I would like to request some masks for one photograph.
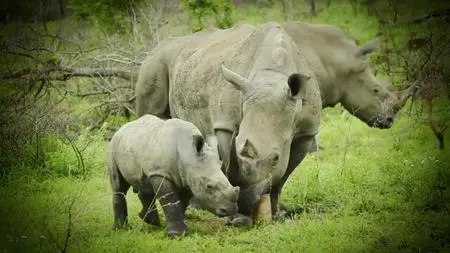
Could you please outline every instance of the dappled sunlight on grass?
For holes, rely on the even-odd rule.
[[[32,179],[43,175],[19,170],[3,179],[1,190],[3,199],[0,214],[2,218],[0,235],[7,249],[25,251],[55,251],[64,240],[67,230],[69,207],[73,200],[70,240],[68,246],[71,251],[127,251],[131,252],[154,251],[199,251],[218,252],[227,249],[227,253],[258,250],[262,252],[283,251],[331,251],[335,252],[358,251],[415,251],[420,248],[431,250],[443,247],[448,238],[448,220],[449,196],[448,181],[450,173],[439,166],[444,166],[436,149],[435,141],[427,130],[427,125],[414,125],[414,130],[405,131],[411,122],[405,118],[400,119],[391,130],[371,129],[357,119],[340,112],[338,108],[326,109],[319,141],[325,150],[310,154],[291,176],[285,188],[281,201],[291,206],[303,208],[304,213],[298,214],[294,220],[268,222],[249,228],[231,228],[223,225],[224,220],[205,211],[194,209],[188,209],[186,221],[190,234],[186,237],[172,241],[167,239],[163,228],[149,227],[136,216],[141,207],[137,196],[130,191],[127,196],[131,231],[112,232],[111,227],[113,219],[110,188],[105,166],[100,166],[85,180],[72,177],[57,177],[40,180]],[[98,156],[103,156],[105,150],[99,150]]]

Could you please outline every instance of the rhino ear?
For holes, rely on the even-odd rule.
[[[380,42],[380,38],[378,37],[371,41],[359,47],[359,49],[355,55],[357,59],[358,58],[359,58],[375,51],[378,46],[379,46]]]
[[[255,158],[257,155],[256,149],[252,143],[247,139],[246,140],[240,153],[242,156],[250,158]]]
[[[197,153],[200,153],[202,151],[204,144],[204,140],[203,136],[199,135],[194,135],[193,138],[193,145]]]
[[[296,97],[299,93],[301,88],[310,78],[310,76],[306,76],[302,74],[297,73],[293,73],[295,74],[290,75],[288,79],[288,85],[290,89],[291,94],[290,94],[292,98],[296,98]]]
[[[224,76],[225,80],[226,80],[231,83],[238,89],[245,92],[246,91],[249,89],[249,83],[248,79],[236,73],[229,69],[222,63],[221,66],[222,75]]]

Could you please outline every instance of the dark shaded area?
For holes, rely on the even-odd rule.
[[[0,6],[0,23],[18,22],[29,23],[36,23],[40,22],[60,20],[72,14],[72,10],[67,7],[68,0],[41,0],[35,1],[29,0],[17,1],[9,0],[3,2]]]

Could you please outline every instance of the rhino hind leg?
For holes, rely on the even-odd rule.
[[[157,54],[153,59],[147,61],[140,71],[136,85],[135,93],[136,95],[136,108],[137,116],[139,117],[145,114],[151,114],[159,117],[165,119],[171,118],[169,103],[169,75],[167,67],[159,57]]]
[[[185,209],[184,205],[178,195],[177,187],[163,177],[159,176],[152,176],[150,180],[157,197],[160,203],[163,208],[166,219],[166,231],[169,238],[179,237],[187,232],[187,228],[184,222],[184,213]]]
[[[113,230],[122,229],[129,229],[130,227],[128,223],[128,214],[127,209],[126,194],[129,188],[130,188],[130,184],[126,181],[113,161],[110,161],[109,164],[110,180],[112,188],[113,194],[113,201],[114,221]]]
[[[140,191],[138,194],[138,198],[139,198],[142,204],[142,209],[140,213],[138,214],[141,219],[148,224],[154,225],[155,226],[159,226],[161,225],[159,215],[156,206],[156,195],[152,192]]]

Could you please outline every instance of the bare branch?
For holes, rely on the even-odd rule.
[[[12,73],[0,73],[0,79],[16,79],[25,77],[30,76],[34,76],[36,80],[41,80],[45,79],[54,80],[65,81],[75,77],[119,77],[123,79],[131,81],[134,80],[137,74],[132,72],[109,68],[77,68],[57,66],[46,66],[42,68],[33,69],[29,68],[20,70]]]
[[[419,24],[423,22],[427,21],[432,18],[446,17],[450,17],[450,8],[446,8],[448,9],[441,10],[437,10],[427,14],[421,17],[417,18],[414,19],[408,22],[410,24]]]

